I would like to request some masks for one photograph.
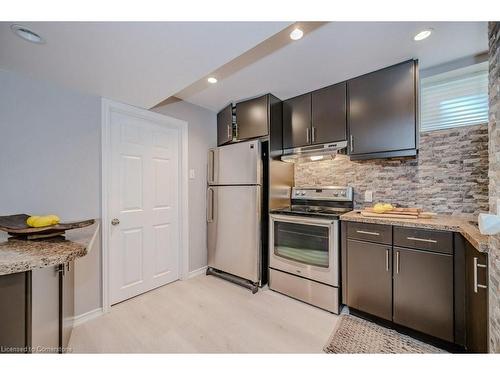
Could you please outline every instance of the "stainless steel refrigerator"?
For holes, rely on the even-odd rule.
[[[249,281],[255,285],[259,285],[261,281],[262,245],[263,181],[263,158],[262,154],[263,146],[260,141],[249,141],[223,146],[209,150],[208,160],[207,216],[208,230],[208,267]]]

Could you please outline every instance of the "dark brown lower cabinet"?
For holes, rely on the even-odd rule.
[[[453,255],[394,247],[394,283],[393,322],[415,330],[450,342],[454,341],[454,315],[453,304],[454,300],[453,293]]]
[[[27,278],[28,274],[24,273],[18,273],[0,276],[0,353],[7,353],[14,352],[18,349],[22,349],[26,347],[27,337],[26,338],[28,326],[26,326],[27,320],[25,315],[28,307],[29,298],[27,297],[29,282]]]
[[[74,283],[73,262],[36,269],[30,271],[0,276],[0,353],[17,353],[30,352],[55,353],[63,351],[67,346],[72,330],[74,314]]]
[[[348,306],[387,320],[392,320],[392,285],[391,246],[353,240],[347,240],[347,302]]]
[[[488,353],[488,262],[487,255],[478,251],[471,245],[467,242],[465,246],[466,282],[465,290],[466,298],[466,345],[467,351],[475,353]]]

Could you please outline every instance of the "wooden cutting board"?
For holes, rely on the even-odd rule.
[[[365,210],[360,211],[361,215],[367,217],[389,218],[410,219],[416,219],[433,218],[437,214],[430,212],[416,212],[412,213],[408,212],[404,212],[391,211],[384,213],[376,213],[370,210],[363,209]]]

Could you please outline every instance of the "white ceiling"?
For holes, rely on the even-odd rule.
[[[0,68],[19,72],[50,81],[81,91],[106,97],[145,108],[149,108],[184,89],[288,26],[292,22],[181,22],[73,23],[67,22],[23,23],[42,35],[48,42],[40,46],[21,40],[10,31],[10,23],[0,22]],[[303,39],[291,43],[209,86],[181,98],[192,103],[217,111],[228,103],[270,92],[284,99],[390,65],[411,58],[418,58],[422,69],[487,51],[487,22],[400,22],[396,23],[344,22],[331,22],[305,35]],[[419,42],[412,41],[415,33],[430,26],[435,30],[429,39]]]
[[[64,22],[22,23],[37,32],[46,40],[46,44],[37,45],[24,41],[10,31],[11,23],[0,22],[0,68],[15,71],[63,85],[77,90],[110,98],[141,107],[149,108],[172,95],[286,27],[291,22],[178,22],[74,23]]]
[[[412,58],[418,58],[423,69],[480,53],[488,50],[487,29],[487,22],[400,22],[396,23],[344,22],[332,22],[315,30],[300,40],[284,47],[196,94],[180,98],[193,103],[217,111],[228,103],[270,92],[282,99],[286,99],[309,91]],[[427,40],[416,42],[412,38],[417,32],[430,27],[435,30]]]

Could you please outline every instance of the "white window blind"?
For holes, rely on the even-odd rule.
[[[421,79],[421,131],[428,131],[479,124],[488,123],[488,67],[486,62]]]

